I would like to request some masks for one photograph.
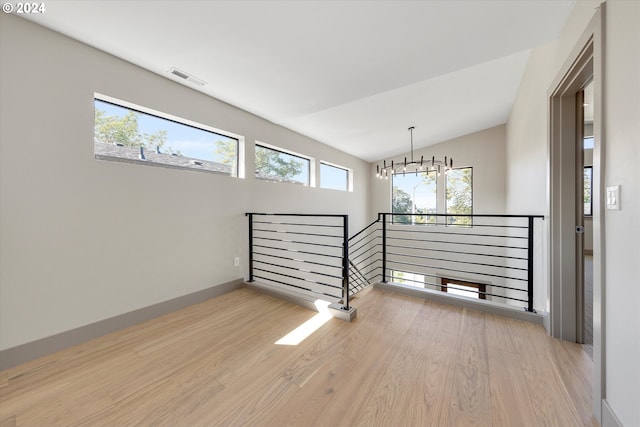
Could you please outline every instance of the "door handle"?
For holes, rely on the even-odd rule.
[[[585,232],[584,226],[576,226],[576,234],[584,234],[584,230]]]

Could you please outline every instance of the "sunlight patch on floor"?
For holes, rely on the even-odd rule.
[[[290,332],[279,340],[274,343],[277,345],[288,345],[293,346],[297,345],[316,331],[332,318],[332,317],[328,309],[329,302],[320,300],[316,300],[314,304],[318,310],[318,313],[308,320]]]

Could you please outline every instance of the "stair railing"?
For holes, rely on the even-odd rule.
[[[476,297],[519,306],[530,312],[534,312],[535,230],[535,220],[545,218],[539,215],[498,215],[381,213],[382,239],[382,261],[381,272],[382,282],[408,283],[412,286]]]
[[[534,311],[534,274],[536,267],[536,240],[541,239],[540,227],[536,227],[536,220],[544,218],[538,215],[517,215],[409,214],[380,213],[376,220],[349,238],[348,215],[281,214],[248,213],[249,221],[249,281],[259,280],[286,289],[301,290],[339,301],[348,309],[350,296],[377,282],[400,284],[449,293],[469,296],[519,306],[530,312]]]
[[[352,281],[352,285],[349,291],[352,295],[366,288],[380,279],[381,258],[380,257],[382,244],[380,232],[381,228],[381,215],[376,220],[349,238],[350,254],[349,262]]]
[[[249,225],[249,281],[253,283],[256,279],[284,291],[296,290],[341,302],[344,309],[349,309],[349,268],[348,215],[314,214],[253,213],[247,213]]]

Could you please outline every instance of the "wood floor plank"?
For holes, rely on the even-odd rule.
[[[457,362],[459,364],[484,373],[488,373],[488,357],[486,327],[486,314],[481,312],[465,309],[463,313],[461,329],[461,339],[459,351],[457,354]]]
[[[278,426],[296,426],[323,425],[325,420],[324,416],[327,404],[331,401],[339,388],[344,384],[344,378],[350,378],[357,365],[356,361],[343,355],[336,354],[332,358],[325,360],[321,367],[300,388],[291,399],[286,406],[281,407],[279,411],[268,421],[267,425]]]
[[[244,288],[221,296],[0,373],[0,426],[239,426],[461,426],[465,425],[508,426],[564,426],[597,425],[590,412],[591,363],[578,346],[550,338],[540,326],[376,289],[362,291],[352,303],[358,308],[358,318],[350,323],[331,319],[297,345],[280,345],[275,342],[317,313]]]
[[[528,395],[535,410],[531,415],[537,425],[564,425],[568,426],[581,425],[580,418],[572,401],[551,359],[545,352],[547,340],[551,338],[540,328],[525,322],[520,323],[513,323],[509,325],[510,333],[515,335],[518,342],[519,350],[517,354],[517,360],[523,373],[527,387]]]
[[[491,412],[489,379],[488,374],[474,367],[466,365],[457,364],[453,366],[452,379],[452,392],[448,408],[440,419],[440,425],[463,426],[491,426]]]
[[[448,369],[448,365],[453,362],[452,351],[457,343],[458,338],[444,332],[444,325],[440,321],[447,322],[446,316],[442,316],[442,305],[433,303],[429,303],[425,301],[406,335],[411,346],[408,350],[401,352],[392,363],[393,368],[388,371],[389,375],[402,379],[401,387],[405,390],[393,404],[392,411],[388,418],[399,421],[399,425],[437,425],[443,408],[444,398],[442,391],[445,383],[448,379],[446,375],[440,375]]]
[[[523,417],[523,414],[530,414],[534,412],[533,402],[529,397],[526,379],[517,360],[517,353],[513,353],[513,349],[511,337],[507,333],[503,319],[493,315],[487,317],[488,357],[492,424],[496,426],[505,426],[518,425],[524,427],[536,425],[530,417]]]
[[[345,380],[335,388],[335,392],[327,405],[321,421],[314,424],[320,426],[354,426],[364,414],[369,399],[372,394],[376,395],[376,388],[385,386],[381,381],[393,358],[401,340],[400,336],[391,334],[382,334],[364,345],[365,349],[363,357],[358,360],[356,366]]]
[[[421,381],[419,368],[420,364],[416,363],[421,354],[418,347],[409,342],[399,342],[398,347],[386,370],[381,376],[376,386],[370,390],[369,394],[363,404],[361,414],[355,421],[355,425],[365,426],[374,425],[392,425],[400,416],[406,401],[406,388],[416,381]]]

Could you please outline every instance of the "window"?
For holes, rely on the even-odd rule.
[[[103,95],[94,99],[95,114],[94,131],[94,154],[97,159],[121,161],[130,163],[160,165],[165,167],[181,169],[191,169],[238,176],[238,163],[239,137],[224,134],[212,128],[137,106],[125,106],[126,102],[114,100]]]
[[[583,197],[584,209],[584,216],[592,216],[592,195],[592,166],[584,166],[584,179],[583,183],[584,189]]]
[[[326,189],[332,189],[344,191],[348,191],[350,189],[349,180],[350,171],[348,169],[322,162],[320,164],[320,187]]]
[[[593,149],[594,147],[594,137],[592,136],[588,136],[590,137],[585,137],[583,141],[583,149]]]
[[[446,292],[451,294],[464,296],[477,299],[486,299],[486,285],[484,284],[475,283],[459,280],[444,278],[440,278],[442,292]]]
[[[262,180],[302,184],[306,186],[310,186],[310,159],[261,144],[256,144],[255,151],[255,177]]]
[[[472,167],[464,168],[452,169],[446,172],[445,187],[445,191],[446,213],[449,215],[454,214],[467,214],[469,215],[473,213],[472,196]],[[472,224],[472,217],[451,216],[447,218],[447,224],[452,225],[459,225],[468,226]]]
[[[437,188],[436,183],[436,171],[413,174],[392,174],[392,213],[397,214],[420,214],[418,215],[393,215],[393,222],[403,224],[415,224],[436,223],[436,217],[427,215],[436,213]]]
[[[425,276],[420,274],[400,271],[392,270],[391,275],[392,282],[398,283],[421,288],[425,288]]]

